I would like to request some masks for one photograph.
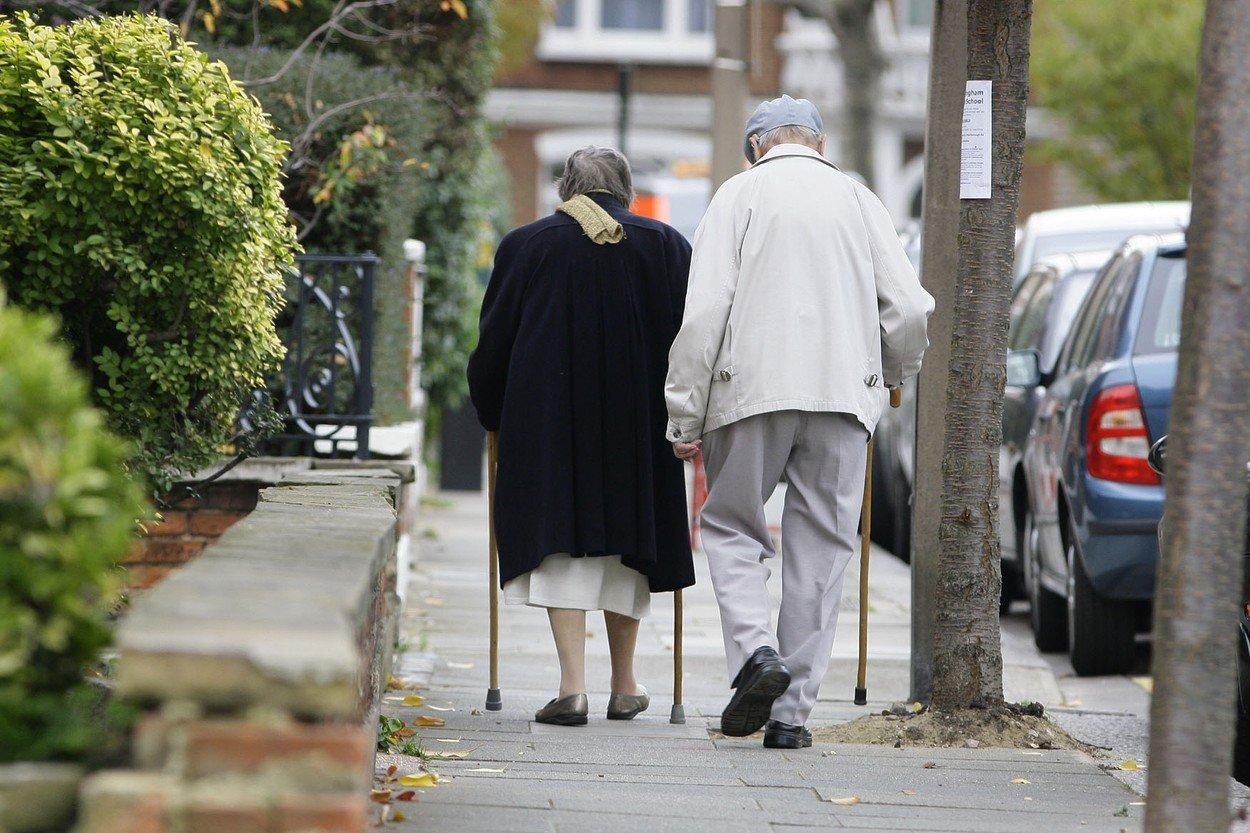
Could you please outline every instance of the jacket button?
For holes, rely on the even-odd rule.
[[[877,374],[871,374],[864,378],[865,385],[871,388],[871,387],[875,387],[877,383],[879,378]]]

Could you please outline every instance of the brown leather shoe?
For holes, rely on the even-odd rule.
[[[534,717],[537,722],[548,724],[566,726],[586,725],[588,721],[588,701],[586,693],[580,693],[561,698],[553,699],[538,711]]]
[[[650,703],[649,695],[645,688],[638,686],[640,694],[621,694],[613,693],[609,700],[607,714],[608,720],[629,720],[648,708]]]

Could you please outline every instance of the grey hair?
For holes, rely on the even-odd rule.
[[[816,149],[823,134],[804,126],[796,125],[783,125],[756,136],[759,145],[758,156],[762,156],[774,147],[780,144],[801,144]]]
[[[567,159],[563,173],[556,182],[560,199],[566,201],[576,196],[596,191],[605,191],[627,207],[633,202],[635,195],[630,164],[624,155],[612,148],[589,146],[574,151]]]

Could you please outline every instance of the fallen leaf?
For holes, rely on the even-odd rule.
[[[1030,784],[1031,782],[1024,778],[1015,778],[1010,782],[1013,784]]]
[[[919,702],[913,702],[910,707],[910,712],[918,714],[924,710],[924,706]]]
[[[394,797],[395,800],[407,802],[413,800],[417,794],[412,790],[405,790]]]
[[[397,765],[391,765],[387,768],[386,775],[389,780],[394,774],[397,770]]]
[[[437,785],[439,780],[438,776],[435,773],[427,772],[405,775],[399,777],[398,781],[401,785],[411,787],[432,787]]]
[[[471,669],[474,667],[474,663],[454,662],[448,662],[447,664],[449,668],[464,670]]]
[[[427,715],[419,715],[414,721],[416,725],[424,727],[441,727],[445,725],[445,719]]]
[[[419,695],[411,694],[413,695],[408,695],[403,698],[403,704],[407,706],[419,707],[424,704],[425,701],[423,697]]]
[[[930,769],[937,768],[937,764],[932,761],[928,761],[923,764],[923,768]]]
[[[475,708],[471,708],[470,714],[474,716],[479,716],[483,714],[482,710]]]
[[[1135,771],[1143,768],[1134,759],[1128,759],[1121,762],[1120,767],[1122,770],[1131,771]]]
[[[857,796],[851,796],[847,797],[841,797],[828,799],[828,802],[836,805],[847,806],[852,806],[860,803],[860,798]]]
[[[394,733],[397,737],[404,738],[409,738],[415,736],[416,734],[415,730],[405,727],[398,730]]]
[[[392,791],[389,789],[376,789],[371,790],[370,797],[371,801],[377,803],[386,803],[390,801]]]
[[[426,707],[435,711],[444,712],[448,712],[455,711],[455,707],[444,707],[438,706],[430,705]]]
[[[917,791],[913,789],[904,789],[900,792],[905,795],[913,796],[917,794]]]
[[[394,821],[399,822],[406,820],[406,815],[399,811],[395,811],[392,817]]]

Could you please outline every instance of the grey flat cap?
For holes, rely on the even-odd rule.
[[[744,142],[744,154],[749,162],[755,162],[750,142],[750,135],[761,135],[779,127],[794,125],[808,128],[818,133],[824,133],[823,121],[816,107],[809,100],[792,98],[788,94],[781,97],[761,103],[746,122]]]

